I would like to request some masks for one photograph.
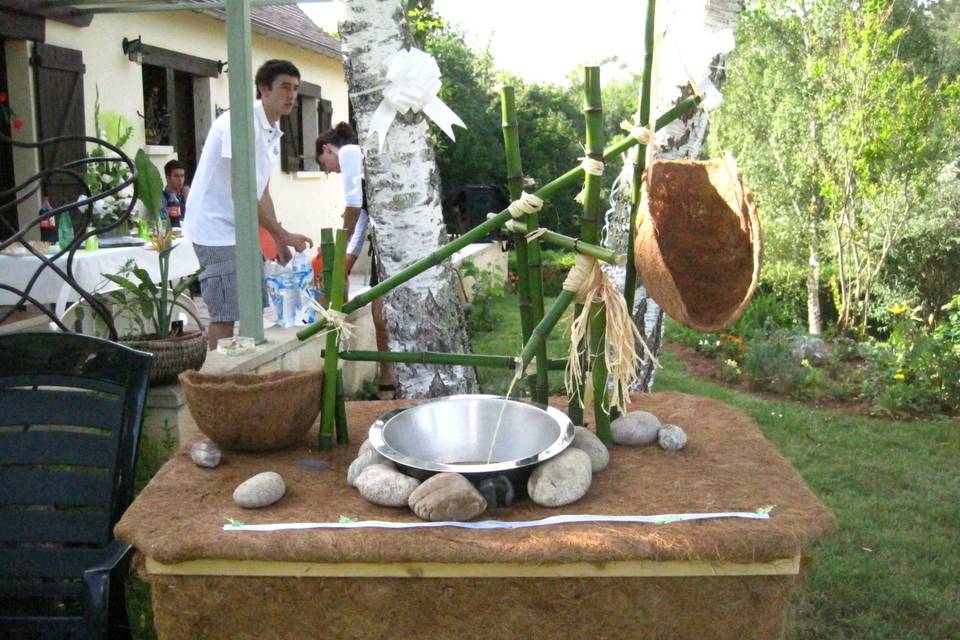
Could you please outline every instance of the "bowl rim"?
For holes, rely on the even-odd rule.
[[[426,471],[468,474],[502,472],[537,464],[557,455],[570,445],[575,435],[575,427],[567,415],[555,408],[537,403],[491,394],[459,394],[435,398],[409,406],[396,408],[379,417],[371,426],[368,435],[371,446],[381,455],[399,464]],[[536,408],[546,412],[559,426],[560,434],[551,444],[536,455],[501,462],[486,464],[444,463],[417,458],[398,451],[385,442],[384,431],[392,420],[407,410],[435,402],[470,399],[502,400]]]

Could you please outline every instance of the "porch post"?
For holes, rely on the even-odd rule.
[[[262,274],[259,248],[254,146],[252,78],[250,0],[230,0],[226,5],[226,22],[229,68],[229,86],[232,159],[232,193],[235,213],[236,255],[240,330],[240,335],[254,338],[257,343],[264,342],[262,302]]]

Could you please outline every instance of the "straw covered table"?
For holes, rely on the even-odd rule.
[[[589,494],[577,503],[558,509],[541,508],[527,500],[481,518],[531,520],[559,514],[645,515],[756,510],[774,504],[770,520],[720,519],[664,524],[581,523],[506,530],[426,529],[324,529],[259,532],[222,530],[229,517],[249,523],[336,522],[342,515],[357,520],[418,521],[411,511],[372,506],[345,482],[346,470],[372,422],[399,402],[347,403],[352,444],[329,452],[317,452],[315,431],[300,448],[263,454],[224,452],[224,462],[216,470],[197,467],[189,460],[189,443],[162,468],[125,514],[116,531],[118,538],[136,546],[144,560],[140,568],[151,585],[156,628],[160,638],[377,638],[387,636],[421,638],[779,638],[792,591],[800,577],[803,550],[835,529],[835,518],[746,415],[719,402],[674,392],[641,397],[632,405],[686,429],[690,444],[677,454],[654,447],[615,447],[607,470],[595,476]],[[266,509],[246,511],[233,504],[232,491],[242,480],[268,469],[282,474],[288,489],[282,500]],[[323,471],[303,464],[304,459],[331,463]]]

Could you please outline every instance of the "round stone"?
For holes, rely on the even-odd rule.
[[[483,513],[487,506],[487,501],[463,475],[455,473],[439,473],[427,479],[410,494],[408,504],[417,516],[427,521],[467,521]]]
[[[591,468],[593,473],[599,472],[605,469],[609,463],[610,456],[609,451],[602,441],[591,431],[578,425],[575,429],[575,436],[570,446],[582,450],[587,453],[591,461]]]
[[[222,459],[222,454],[217,445],[210,441],[201,441],[193,444],[190,450],[190,458],[196,465],[207,468],[214,468],[218,466]]]
[[[487,478],[478,483],[477,488],[486,501],[488,506],[494,508],[501,508],[508,507],[513,503],[515,496],[515,492],[513,484],[507,476],[502,474]]]
[[[658,436],[659,445],[665,450],[676,451],[683,449],[687,442],[687,436],[681,427],[671,424],[665,424],[660,430]]]
[[[661,424],[657,417],[647,411],[634,411],[621,416],[611,423],[612,438],[616,444],[642,446],[651,444],[656,441]]]
[[[240,507],[252,509],[268,506],[278,501],[285,494],[285,484],[281,476],[274,472],[263,472],[252,477],[237,486],[233,494],[233,499]]]
[[[581,449],[567,448],[564,452],[538,465],[529,478],[527,486],[529,496],[536,504],[549,507],[557,507],[575,502],[585,495],[592,481],[591,461],[589,455]]]
[[[410,495],[420,485],[420,481],[416,479],[401,473],[394,468],[383,464],[372,464],[364,469],[356,479],[356,486],[362,496],[370,502],[383,506],[398,507],[407,506]]]
[[[356,487],[356,481],[360,474],[368,467],[375,464],[382,464],[395,469],[394,463],[381,455],[375,450],[370,448],[358,456],[351,464],[348,469],[347,476],[347,482],[352,486]]]

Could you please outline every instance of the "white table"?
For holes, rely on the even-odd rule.
[[[145,269],[156,283],[160,278],[158,254],[144,246],[130,247],[102,248],[91,252],[81,249],[76,252],[73,262],[73,277],[81,288],[90,293],[110,291],[119,287],[105,278],[101,274],[116,274],[127,260],[133,259],[139,267]],[[62,316],[68,305],[81,298],[79,293],[48,267],[44,269],[28,294],[42,304],[56,304],[55,311],[58,317]],[[22,290],[42,263],[33,254],[13,256],[0,253],[0,282]],[[188,276],[200,268],[190,240],[180,239],[171,254],[168,281]],[[12,292],[0,288],[0,305],[13,305],[19,303],[20,297]],[[66,272],[67,257],[65,254],[54,263]]]

